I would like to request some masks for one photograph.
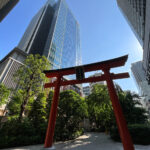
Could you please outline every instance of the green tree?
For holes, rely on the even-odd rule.
[[[92,124],[96,124],[96,128],[101,129],[108,130],[110,127],[112,123],[112,119],[113,115],[112,107],[108,92],[107,87],[107,86],[99,84],[95,84],[92,89],[92,93],[88,96],[86,100],[88,105],[89,118],[91,123]]]
[[[23,120],[22,119],[22,117],[25,112],[26,106],[31,99],[32,101],[34,97],[35,97],[41,92],[42,88],[42,84],[45,79],[45,74],[44,76],[43,70],[47,69],[50,67],[47,59],[46,58],[46,57],[38,55],[29,55],[22,66],[18,69],[14,77],[15,77],[16,82],[17,82],[20,89],[22,89],[23,93],[22,94],[22,101],[20,109],[19,117],[19,121]]]
[[[8,98],[10,94],[10,90],[8,88],[7,89],[5,85],[1,84],[0,85],[0,106],[7,103],[8,102]]]
[[[108,92],[107,87],[104,85],[99,85],[97,84],[93,87],[92,92],[87,98],[87,101],[89,114],[89,118],[91,122],[92,123],[96,123],[96,126],[98,129],[103,128],[106,130],[109,130],[112,126],[116,126],[116,123],[114,114]],[[139,98],[140,97],[136,94],[129,91],[123,91],[119,85],[115,85],[115,86],[119,99],[123,112],[124,115],[128,124],[137,124],[146,123],[147,121],[147,117],[145,109],[141,107],[136,106],[139,105],[141,105],[138,100]]]
[[[77,132],[81,130],[81,128],[79,125],[88,114],[87,110],[87,106],[84,99],[78,94],[75,91],[71,90],[67,90],[62,92],[61,91],[60,95],[58,111],[58,115],[56,123],[56,127],[55,134],[56,135],[58,140],[62,139],[60,140],[70,139],[74,137],[76,133]]]
[[[129,91],[124,91],[126,92],[120,92],[118,93],[119,97],[120,103],[121,104],[124,115],[128,124],[133,124],[142,123],[142,124],[147,122],[147,113],[145,109],[141,107],[137,107],[141,105],[141,103],[137,100],[139,100],[139,96],[136,94]]]

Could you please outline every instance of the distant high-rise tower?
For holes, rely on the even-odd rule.
[[[19,0],[0,0],[0,23],[4,18],[11,10],[17,3]]]
[[[32,19],[20,42],[18,46],[18,48],[29,54],[38,54],[46,56],[50,62],[53,69],[55,69],[69,67],[81,64],[80,45],[79,30],[79,26],[77,22],[72,13],[68,7],[65,1],[66,0],[58,0],[60,1],[56,2],[53,0],[48,0],[47,2]]]

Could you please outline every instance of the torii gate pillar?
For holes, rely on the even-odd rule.
[[[123,143],[124,150],[134,150],[134,149],[131,137],[127,127],[127,125],[124,117],[123,114],[119,101],[118,97],[116,93],[116,90],[115,90],[113,82],[110,75],[109,70],[103,70],[106,76],[106,80],[109,93],[111,99],[114,112],[117,124],[119,130],[120,136],[122,140],[122,145]]]
[[[60,87],[61,83],[60,85],[61,80],[61,76],[57,76],[56,83],[54,91],[54,95],[53,97],[51,109],[50,113],[49,118],[48,126],[46,134],[45,143],[44,147],[47,148],[52,147],[54,133],[56,120],[57,116],[57,110],[59,97]]]

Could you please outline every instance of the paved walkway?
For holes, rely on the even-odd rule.
[[[82,136],[81,136],[75,140],[71,141],[63,142],[59,142],[54,144],[56,149],[57,150],[123,150],[122,144],[120,143],[115,142],[110,139],[109,135],[107,135],[103,133],[87,133]],[[5,149],[6,150],[41,150],[43,147],[43,145],[38,145],[34,146],[29,146],[17,148]],[[135,150],[150,150],[150,144],[149,146],[135,145]]]

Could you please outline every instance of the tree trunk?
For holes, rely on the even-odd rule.
[[[22,120],[23,114],[24,114],[27,103],[28,103],[29,97],[30,88],[28,88],[27,91],[27,95],[24,99],[21,105],[20,112],[18,120],[20,123]]]

